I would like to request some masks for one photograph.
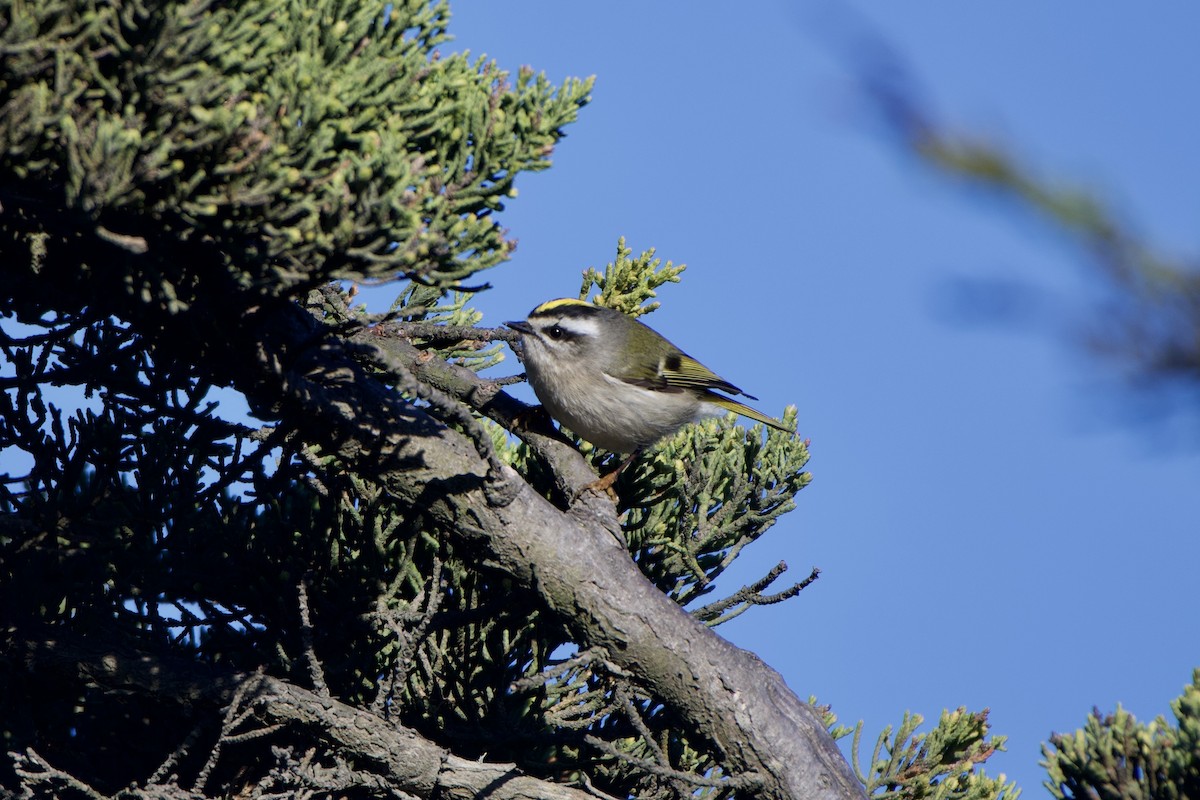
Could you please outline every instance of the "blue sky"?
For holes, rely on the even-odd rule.
[[[540,301],[577,292],[582,269],[611,261],[618,237],[689,267],[680,286],[665,286],[649,323],[726,378],[759,397],[764,412],[798,405],[800,434],[811,438],[814,481],[798,498],[798,508],[744,555],[722,586],[729,593],[786,559],[797,580],[819,565],[822,578],[794,601],[745,614],[719,631],[777,668],[796,692],[832,704],[844,723],[865,719],[868,741],[911,709],[934,721],[942,708],[990,708],[994,732],[1009,736],[1009,749],[987,767],[1017,779],[1028,797],[1042,797],[1039,746],[1051,733],[1081,726],[1090,708],[1122,704],[1144,720],[1164,713],[1200,662],[1197,588],[1200,451],[1193,418],[1136,423],[1118,372],[1077,346],[1070,332],[1088,317],[1093,289],[1086,263],[1066,239],[1025,213],[931,174],[897,150],[867,113],[846,61],[854,25],[865,25],[904,56],[922,94],[942,122],[1004,142],[1046,175],[1102,189],[1147,235],[1174,253],[1196,255],[1200,208],[1200,109],[1198,103],[1200,7],[1179,3],[961,3],[765,2],[734,4],[491,2],[453,2],[452,49],[490,54],[511,71],[527,63],[554,80],[597,74],[594,98],[558,148],[551,171],[521,177],[502,222],[521,241],[512,261],[485,276],[496,286],[477,302],[491,324],[520,317]],[[1016,281],[1036,292],[1042,312],[1026,327],[974,321],[946,300],[963,279]]]
[[[1009,736],[1009,749],[988,766],[1018,780],[1028,797],[1042,797],[1039,745],[1051,732],[1081,727],[1090,708],[1122,704],[1144,720],[1165,713],[1200,661],[1197,589],[1200,447],[1179,441],[1188,421],[1134,423],[1118,371],[1088,355],[1071,336],[1091,310],[1088,266],[1068,241],[1029,215],[932,175],[900,153],[870,120],[846,63],[848,26],[865,25],[899,52],[940,121],[1003,142],[1047,176],[1101,189],[1149,236],[1177,254],[1195,254],[1200,204],[1200,122],[1195,91],[1200,72],[1200,9],[1182,3],[1114,4],[791,3],[703,4],[453,2],[452,48],[488,54],[510,71],[525,63],[555,79],[596,74],[595,98],[558,148],[551,171],[523,178],[502,221],[521,242],[511,262],[489,273],[495,288],[478,301],[490,324],[520,316],[542,300],[577,292],[581,270],[610,261],[618,236],[689,267],[680,285],[666,287],[650,324],[777,413],[789,402],[798,405],[800,432],[812,440],[814,483],[799,496],[798,508],[744,555],[729,592],[784,558],[798,578],[817,564],[823,577],[795,601],[746,614],[720,631],[782,672],[794,690],[832,704],[844,722],[865,719],[869,738],[911,709],[934,721],[944,707],[990,708],[995,732]],[[946,300],[962,279],[1003,279],[1028,285],[1045,311],[1026,326],[976,323]]]

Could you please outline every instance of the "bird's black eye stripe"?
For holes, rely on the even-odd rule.
[[[554,341],[571,341],[579,338],[580,334],[577,332],[557,324],[542,329],[545,337]]]

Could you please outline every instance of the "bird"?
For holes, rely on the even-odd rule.
[[[793,428],[734,399],[730,395],[757,400],[697,361],[653,329],[629,315],[579,299],[559,298],[537,305],[524,320],[503,323],[520,334],[520,348],[528,382],[545,410],[560,424],[601,449],[630,456],[608,477],[608,486],[638,453],[689,423],[730,411],[784,432],[794,433]]]

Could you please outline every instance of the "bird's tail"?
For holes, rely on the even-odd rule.
[[[776,429],[790,433],[795,433],[794,429],[786,425],[782,422],[728,397],[712,392],[707,392],[704,398],[706,402],[737,414],[759,422]]]

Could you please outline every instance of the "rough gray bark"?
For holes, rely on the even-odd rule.
[[[586,646],[606,648],[613,662],[636,673],[739,771],[759,776],[762,798],[861,798],[862,790],[815,711],[788,689],[778,673],[700,624],[645,580],[618,541],[619,529],[611,502],[587,492],[565,512],[549,504],[509,468],[489,477],[487,464],[466,438],[407,404],[364,372],[341,340],[318,337],[314,323],[292,306],[259,321],[264,348],[239,365],[235,386],[276,375],[277,365],[294,364],[281,372],[275,395],[291,407],[283,415],[321,426],[325,445],[391,489],[399,500],[487,548],[498,567],[538,592]]]
[[[466,800],[484,797],[495,800],[594,800],[596,794],[522,775],[514,765],[473,761],[455,756],[419,734],[369,713],[271,676],[209,673],[191,662],[169,663],[118,641],[115,637],[66,639],[48,635],[42,643],[25,654],[26,669],[73,674],[103,687],[140,690],[177,702],[241,706],[234,711],[250,710],[260,725],[296,725],[323,740],[330,750],[356,764],[359,780],[376,776],[384,786],[423,798]]]

